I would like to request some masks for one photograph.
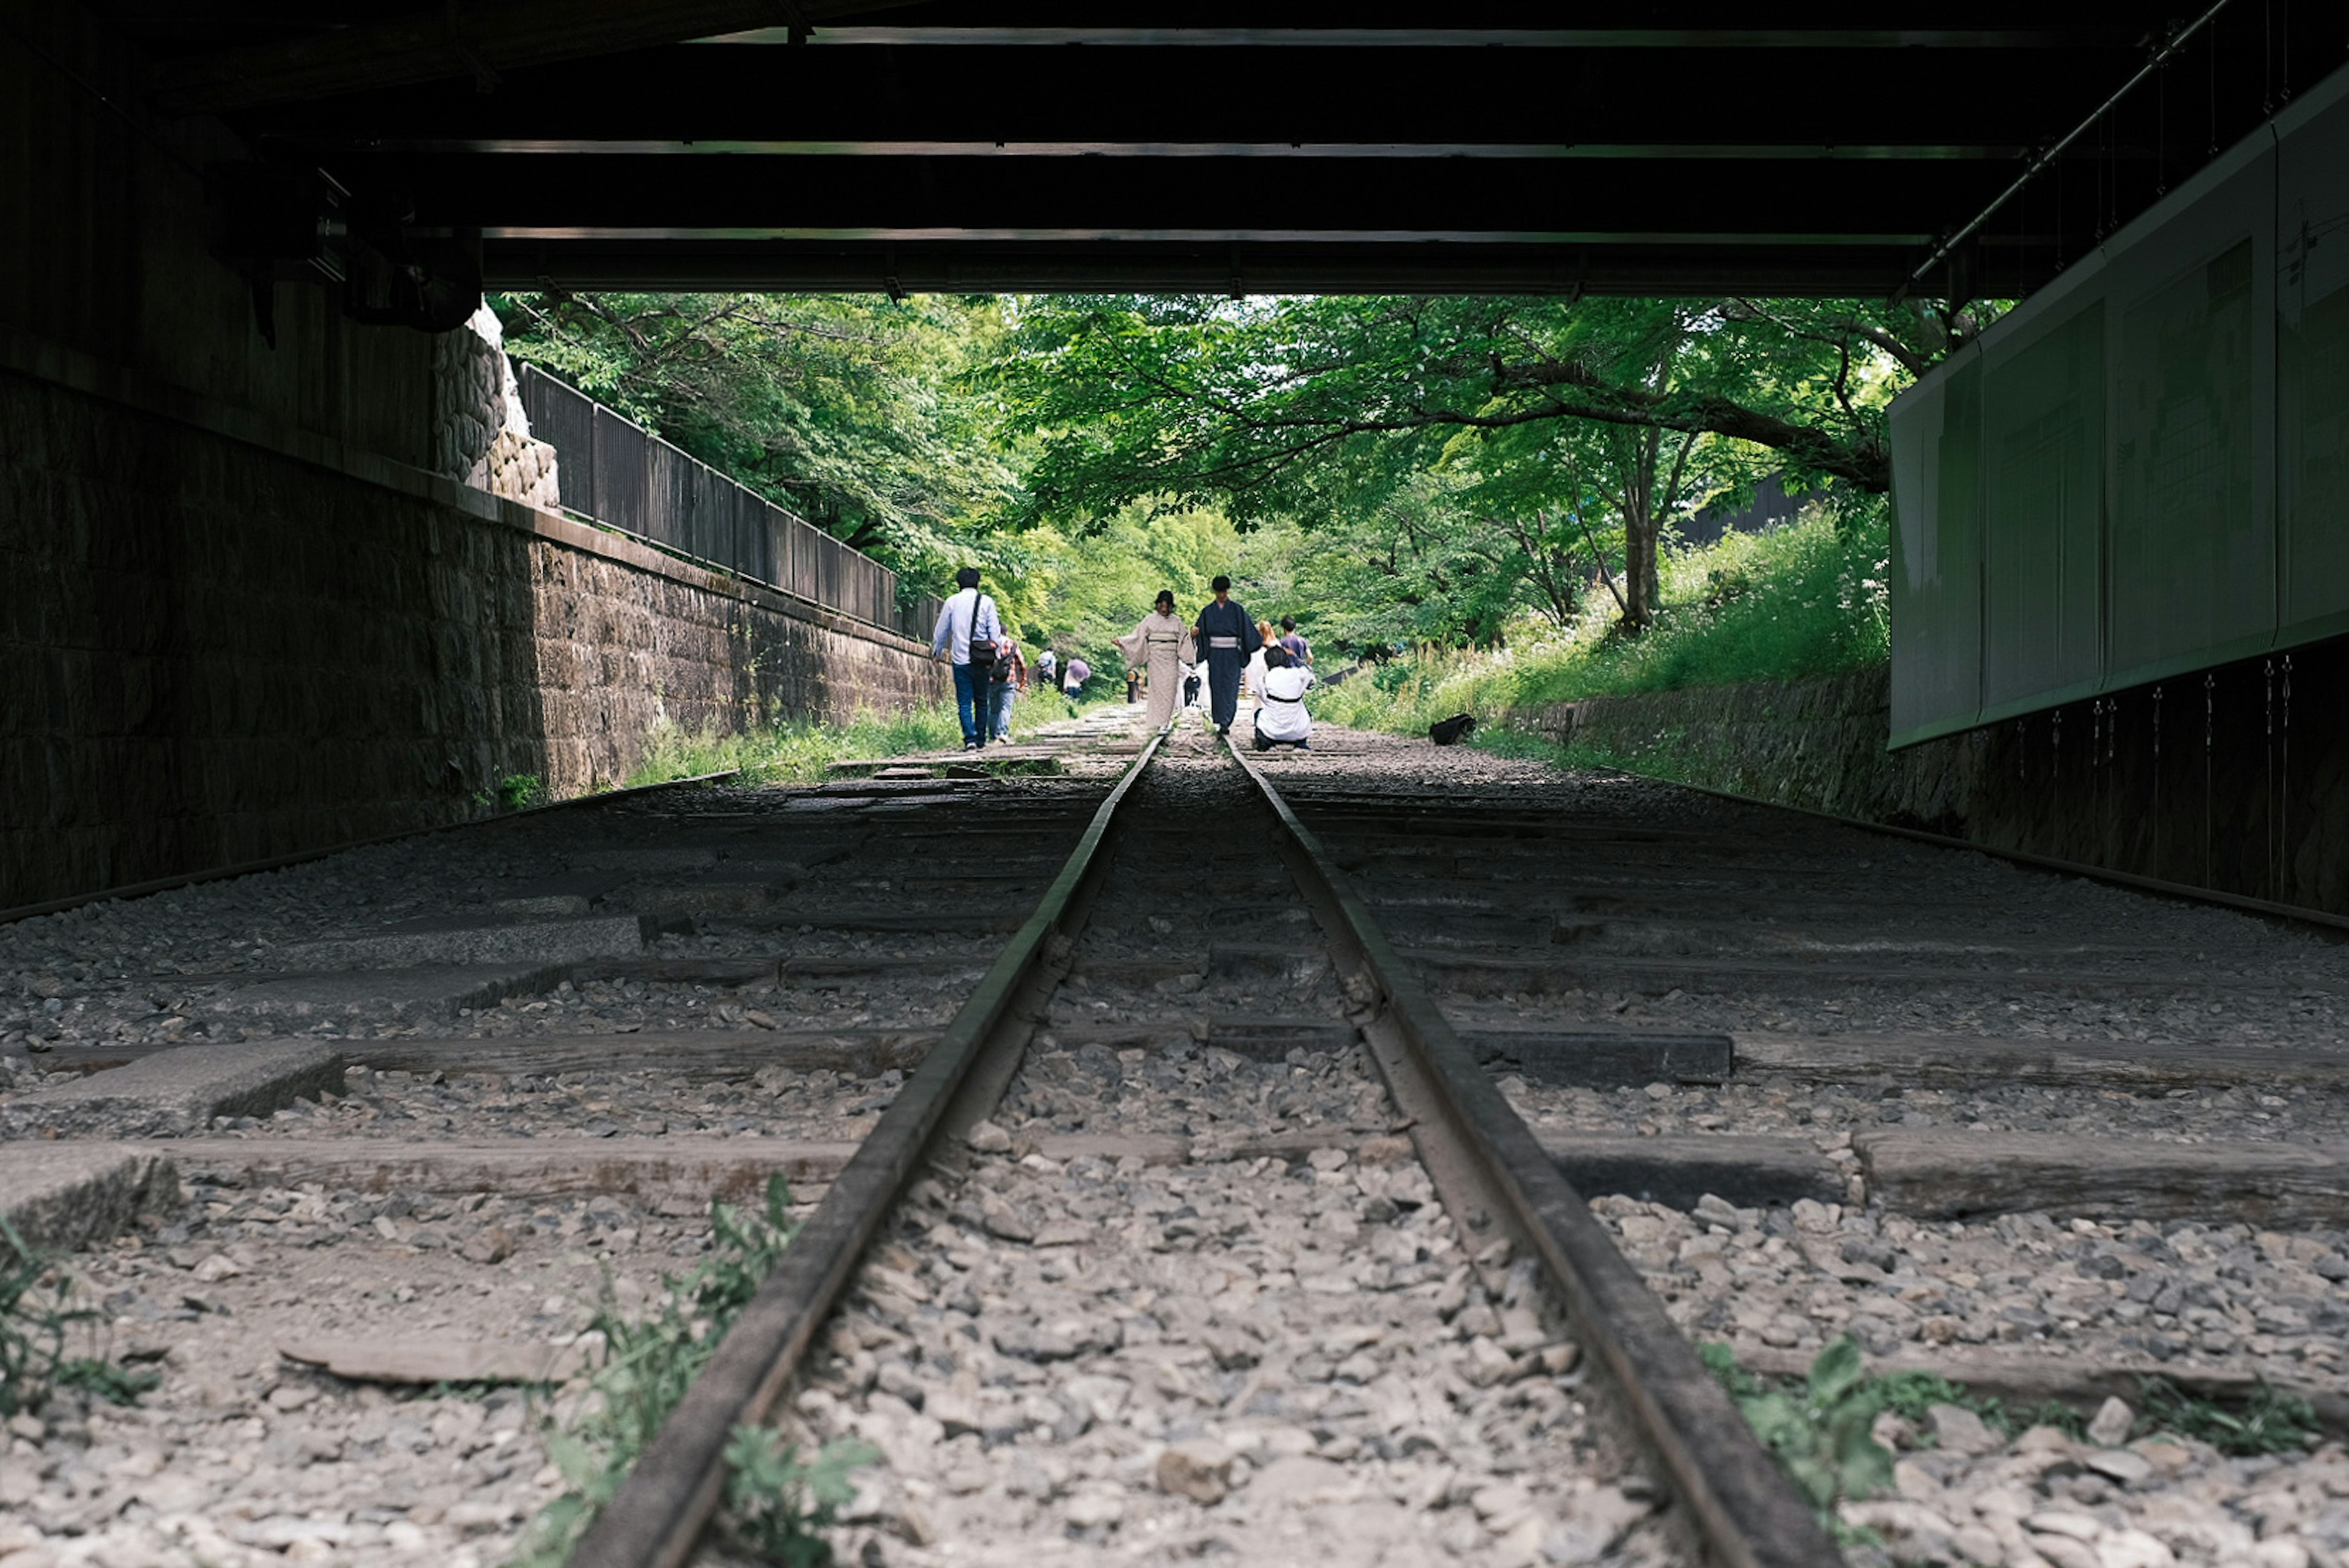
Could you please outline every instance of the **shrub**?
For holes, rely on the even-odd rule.
[[[1622,631],[1611,600],[1599,595],[1575,624],[1561,634],[1526,624],[1512,645],[1490,651],[1422,647],[1380,666],[1368,681],[1350,681],[1316,697],[1316,716],[1337,722],[1410,733],[1461,710],[1491,720],[1511,709],[1584,697],[1729,684],[1751,680],[1795,680],[1881,664],[1889,651],[1887,537],[1881,510],[1849,528],[1817,510],[1787,526],[1757,535],[1732,534],[1713,546],[1672,553],[1665,564],[1663,602],[1654,624],[1638,637]],[[1489,723],[1479,739],[1501,730]]]

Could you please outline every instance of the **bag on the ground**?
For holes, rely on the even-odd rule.
[[[1474,731],[1475,720],[1472,715],[1462,713],[1437,722],[1429,727],[1429,738],[1436,746],[1449,746],[1456,743]]]

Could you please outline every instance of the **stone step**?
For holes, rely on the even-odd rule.
[[[658,926],[637,913],[621,913],[556,919],[482,918],[467,916],[427,917],[360,934],[287,944],[275,950],[273,959],[289,971],[402,968],[431,965],[568,964],[592,958],[641,952]]]
[[[180,1046],[68,1083],[47,1087],[0,1106],[0,1131],[16,1138],[180,1136],[202,1131],[219,1116],[265,1116],[300,1098],[315,1099],[322,1091],[340,1093],[345,1088],[345,1058],[336,1046],[311,1039]]]
[[[392,1019],[408,1022],[454,1017],[460,1009],[487,1010],[510,996],[543,995],[572,975],[574,965],[458,965],[286,975],[239,984],[209,1003],[210,1011],[227,1016],[281,1024],[329,1022],[342,1018]]]

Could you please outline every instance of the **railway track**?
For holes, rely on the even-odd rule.
[[[177,1038],[291,1032],[345,1062],[340,1097],[172,1126],[78,1189],[94,1212],[167,1148],[191,1198],[83,1259],[124,1344],[167,1372],[160,1402],[17,1432],[39,1485],[0,1493],[40,1539],[241,1560],[495,1560],[558,1484],[517,1381],[569,1377],[602,1274],[626,1308],[709,1244],[704,1202],[792,1178],[800,1235],[570,1561],[626,1565],[724,1561],[739,1544],[705,1533],[739,1426],[877,1445],[839,1539],[866,1563],[1147,1560],[1827,1563],[1836,1551],[1694,1357],[1691,1336],[1726,1340],[1750,1368],[1798,1370],[1833,1336],[2013,1399],[2132,1394],[2144,1369],[2230,1398],[2258,1377],[2329,1396],[2337,1316],[2308,1286],[2341,1277],[2337,1018],[2331,950],[2242,922],[1691,797],[1340,736],[1335,750],[1255,764],[1185,732],[1133,740],[1107,729],[1061,738],[1070,776],[996,783],[888,776],[776,799],[751,792],[621,803],[588,835],[539,822],[417,864],[341,867],[244,914],[271,949],[386,965],[294,976],[219,935],[150,945],[127,988],[85,969],[35,976],[49,1063],[137,1065]],[[1904,1448],[1900,1495],[1857,1516],[1925,1559],[2066,1563],[2058,1536],[2107,1560],[2160,1540],[2127,1509],[2136,1485],[2217,1542],[2254,1479],[2056,1435],[2026,1459],[1978,1442],[1956,1413],[1940,1449]],[[469,914],[295,937],[293,907],[339,893],[383,914],[469,903]],[[65,1112],[68,1084],[0,1104],[19,1132],[49,1116],[75,1153],[120,1109]]]

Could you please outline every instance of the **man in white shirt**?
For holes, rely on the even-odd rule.
[[[965,751],[982,748],[991,726],[989,678],[1002,633],[993,599],[979,591],[980,573],[976,567],[964,567],[957,574],[957,593],[945,603],[934,632],[932,656],[946,656],[951,661]]]
[[[1305,693],[1316,681],[1312,671],[1292,663],[1287,650],[1276,643],[1264,649],[1266,670],[1260,683],[1259,705],[1255,711],[1255,749],[1263,752],[1275,745],[1293,745],[1301,749],[1309,749],[1310,720],[1303,701]]]

